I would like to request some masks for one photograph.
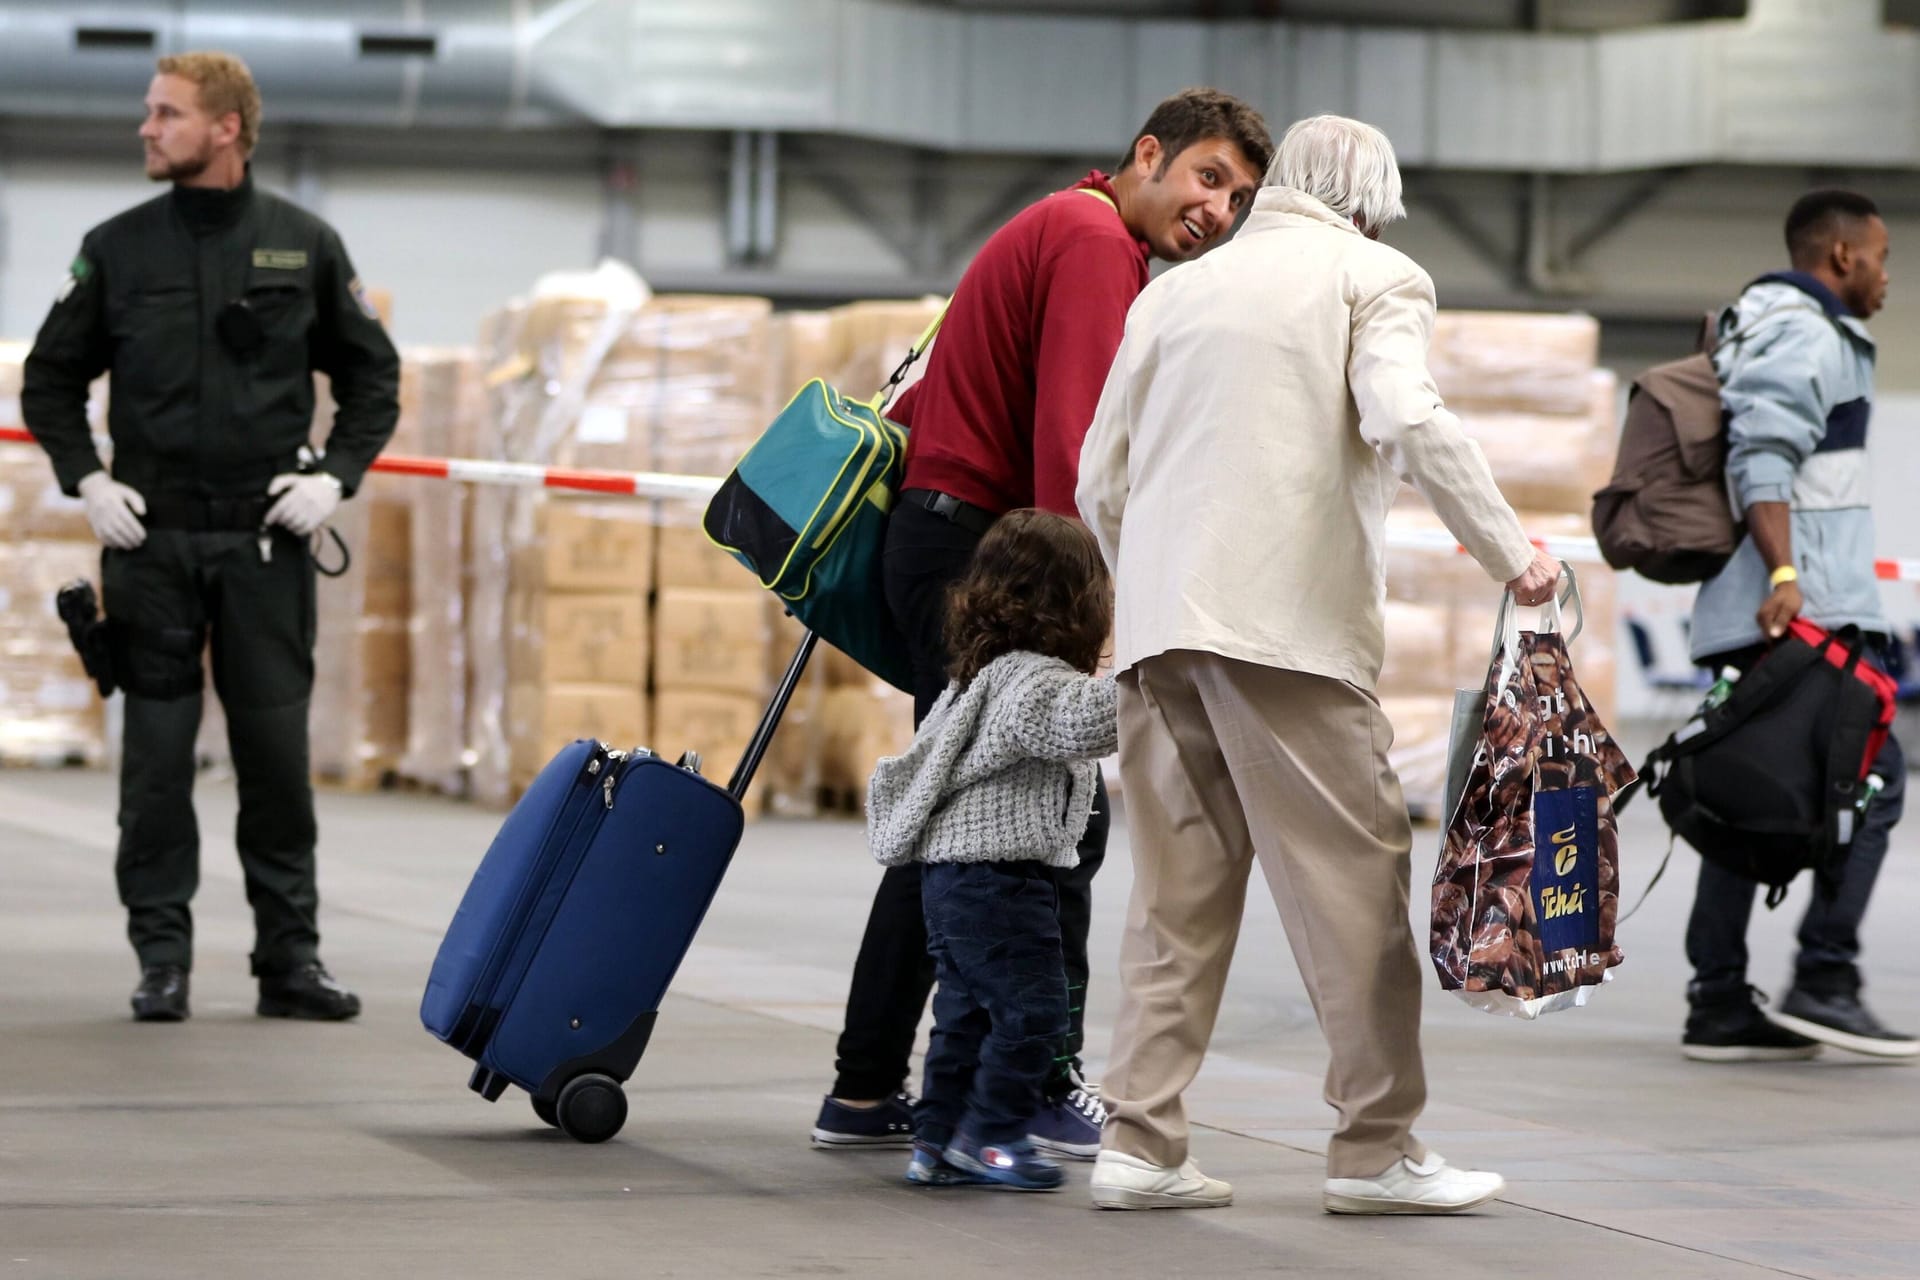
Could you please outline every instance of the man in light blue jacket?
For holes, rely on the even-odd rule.
[[[1746,520],[1748,534],[1724,569],[1700,589],[1690,635],[1693,659],[1712,670],[1745,670],[1801,614],[1823,627],[1858,626],[1880,648],[1888,633],[1875,574],[1867,435],[1876,349],[1862,322],[1882,307],[1887,287],[1888,231],[1871,199],[1853,192],[1823,189],[1800,198],[1788,216],[1785,232],[1793,269],[1761,276],[1722,317],[1714,359],[1728,426],[1728,475],[1733,501]],[[1687,955],[1695,971],[1682,1052],[1702,1062],[1811,1058],[1823,1043],[1884,1058],[1920,1054],[1920,1040],[1886,1029],[1860,1001],[1859,925],[1904,802],[1905,763],[1898,743],[1891,738],[1872,767],[1885,783],[1856,836],[1836,894],[1816,893],[1800,928],[1794,984],[1771,1019],[1762,1014],[1746,978],[1746,932],[1757,885],[1703,860],[1687,937]]]

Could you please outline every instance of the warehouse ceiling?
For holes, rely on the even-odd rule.
[[[1581,30],[1600,30],[1706,19],[1744,17],[1747,0],[1035,0],[1018,4],[1010,0],[919,0],[928,7],[984,12],[1018,12],[1166,18],[1235,19],[1260,18],[1285,21],[1451,28]]]
[[[661,130],[834,135],[960,154],[1067,155],[1109,151],[1163,95],[1187,84],[1214,84],[1260,104],[1275,121],[1332,110],[1381,124],[1411,168],[1590,175],[1703,164],[1920,165],[1920,36],[1885,26],[1891,10],[1877,0],[1189,0],[1051,0],[1009,7],[996,0],[512,0],[159,0],[0,0],[0,116],[122,116],[143,89],[157,51],[220,47],[243,55],[270,90],[273,119],[297,124],[498,129]]]

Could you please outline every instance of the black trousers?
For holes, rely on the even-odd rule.
[[[833,1096],[853,1100],[879,1099],[899,1091],[907,1080],[913,1041],[933,985],[935,964],[929,954],[918,864],[888,868],[878,887],[853,973],[844,1029],[839,1039]],[[943,633],[947,591],[967,566],[980,537],[920,507],[902,504],[891,515],[882,561],[887,601],[910,644],[914,672],[915,722],[922,720],[948,684]],[[1068,987],[1069,1031],[1050,1072],[1045,1096],[1051,1101],[1068,1093],[1084,1040],[1084,1006],[1088,978],[1087,939],[1091,918],[1091,883],[1105,856],[1109,824],[1109,800],[1102,782],[1089,826],[1078,847],[1079,866],[1056,872],[1059,926]]]
[[[1856,963],[1861,949],[1859,931],[1878,875],[1888,851],[1891,831],[1903,814],[1907,769],[1900,743],[1890,736],[1872,767],[1886,785],[1869,808],[1852,843],[1836,892],[1831,897],[1816,891],[1798,930],[1794,985],[1823,994],[1857,993],[1861,980]],[[1695,898],[1686,933],[1686,951],[1695,976],[1687,991],[1695,1005],[1747,1001],[1747,932],[1758,885],[1702,858]],[[1714,658],[1702,664],[1715,672],[1729,665],[1744,672],[1760,654],[1756,648]]]
[[[257,934],[251,964],[256,975],[284,972],[317,957],[316,827],[309,771],[308,716],[314,669],[315,577],[305,540],[278,530],[265,560],[255,533],[152,529],[137,550],[105,550],[102,575],[105,611],[114,633],[116,671],[126,692],[116,875],[131,942],[142,965],[192,963],[191,904],[198,883],[199,837],[192,799],[195,742],[200,724],[202,653],[210,639],[214,683],[225,711],[240,804],[235,836]]]

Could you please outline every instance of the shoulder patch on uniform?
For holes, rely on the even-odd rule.
[[[70,265],[69,272],[58,291],[55,300],[55,306],[65,303],[76,289],[84,284],[93,269],[91,264],[82,256],[77,256]]]
[[[303,250],[255,249],[252,254],[253,267],[267,269],[294,270],[305,268],[308,264],[308,253]]]
[[[381,320],[379,313],[368,297],[366,291],[360,279],[356,276],[349,283],[348,288],[349,292],[364,315],[368,318],[377,321]]]

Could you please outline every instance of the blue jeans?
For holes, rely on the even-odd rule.
[[[1885,780],[1885,788],[1870,806],[1855,835],[1836,891],[1831,897],[1816,890],[1798,930],[1794,985],[1824,995],[1857,993],[1862,981],[1856,964],[1861,948],[1859,932],[1877,876],[1888,851],[1891,830],[1902,819],[1907,771],[1901,744],[1890,735],[1871,768]],[[1687,991],[1692,1005],[1715,1004],[1746,999],[1748,954],[1746,934],[1758,885],[1702,858],[1694,903],[1686,932],[1686,953],[1695,975]],[[1753,661],[1754,650],[1710,661],[1743,669]]]
[[[1068,1030],[1068,999],[1058,914],[1056,872],[1038,861],[927,864],[920,868],[923,911],[938,984],[932,1003],[935,1020],[915,1122],[918,1139],[943,1147],[962,1124],[983,1143],[1003,1143],[1022,1138],[1039,1107],[1056,1048]]]

